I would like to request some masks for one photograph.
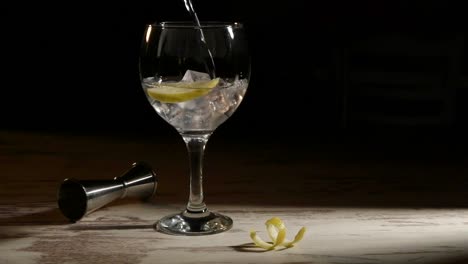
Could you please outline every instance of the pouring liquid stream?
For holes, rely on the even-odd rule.
[[[204,63],[205,65],[206,71],[210,76],[211,80],[212,79],[216,78],[215,69],[216,69],[213,57],[211,52],[207,45],[203,31],[200,22],[196,13],[193,7],[192,1],[190,0],[183,0],[186,8],[192,18],[193,21],[195,26],[197,27],[197,31],[199,32],[201,44],[202,52],[206,52],[208,56],[207,55],[208,59],[204,59]]]

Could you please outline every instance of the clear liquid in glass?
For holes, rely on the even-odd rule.
[[[160,116],[174,127],[180,132],[196,132],[196,133],[213,131],[217,127],[229,118],[236,109],[242,100],[248,86],[248,79],[232,80],[227,80],[221,79],[218,85],[205,95],[191,100],[178,103],[167,103],[152,99],[148,94],[148,99],[153,107]],[[147,78],[143,80],[143,87],[145,90],[156,86],[160,83],[153,78]]]

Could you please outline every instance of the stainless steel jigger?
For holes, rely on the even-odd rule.
[[[149,165],[142,162],[138,162],[133,164],[131,169],[130,169],[122,175],[110,180],[84,180],[80,181],[72,178],[63,181],[59,188],[58,195],[58,206],[62,213],[71,221],[76,222],[86,215],[118,199],[126,197],[138,197],[143,199],[152,197],[155,193],[157,188],[157,182],[156,175]]]

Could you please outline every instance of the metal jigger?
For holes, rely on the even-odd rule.
[[[143,199],[152,197],[155,193],[157,188],[157,182],[156,175],[149,165],[142,162],[132,164],[132,168],[122,175],[110,180],[84,180],[80,181],[75,179],[65,179],[59,187],[58,196],[58,206],[62,213],[69,219],[74,222],[78,221],[84,216],[118,199],[126,197],[138,197]]]

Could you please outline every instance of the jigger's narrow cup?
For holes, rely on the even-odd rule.
[[[110,180],[87,180],[65,179],[59,187],[58,196],[58,205],[63,215],[73,222],[76,222],[86,215],[118,199],[129,197],[137,197],[145,199],[151,197],[155,194],[157,187],[157,182],[156,175],[149,165],[143,162],[139,162],[133,164],[131,169],[122,175]]]

